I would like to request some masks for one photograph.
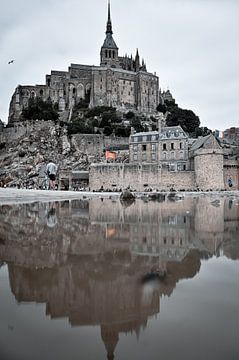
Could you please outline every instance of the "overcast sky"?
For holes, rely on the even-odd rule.
[[[191,109],[200,117],[201,125],[220,130],[234,126],[239,127],[238,103],[239,93],[239,0],[111,0],[111,10],[114,36],[120,55],[135,53],[137,48],[147,64],[148,71],[158,73],[161,89],[170,89],[180,107]],[[107,16],[107,0],[23,0],[2,0],[0,12],[0,118],[6,122],[11,95],[18,84],[45,84],[45,75],[52,70],[67,70],[71,63],[99,65],[100,57],[100,48],[104,41]],[[7,65],[10,59],[16,59],[13,64]]]

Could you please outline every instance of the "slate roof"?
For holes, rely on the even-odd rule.
[[[204,137],[201,137],[199,138],[195,141],[190,149],[191,151],[195,151],[203,146],[206,141],[211,137],[209,136],[213,136],[210,134]]]
[[[158,131],[142,132],[131,135],[131,141],[133,141],[132,138],[137,137],[139,140],[139,142],[142,142],[142,137],[144,136],[148,137],[146,141],[151,141],[151,136],[155,136],[157,141],[160,140],[184,139],[188,138],[188,136],[181,127],[182,126],[175,126],[173,127],[163,127],[160,133]]]
[[[103,44],[102,48],[113,49],[118,50],[118,48],[112,36],[112,34],[108,33],[107,32],[105,40]]]

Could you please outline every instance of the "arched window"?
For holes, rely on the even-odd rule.
[[[107,59],[108,55],[108,50],[105,50],[105,56]]]
[[[41,98],[43,95],[43,90],[41,88],[40,93]]]
[[[79,83],[81,84],[78,84],[77,89],[77,97],[80,99],[84,99],[84,88],[83,84]]]
[[[109,58],[111,58],[111,50],[109,50]]]

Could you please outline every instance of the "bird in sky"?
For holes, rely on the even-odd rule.
[[[15,61],[13,60],[11,60],[7,63],[10,64],[11,64]]]

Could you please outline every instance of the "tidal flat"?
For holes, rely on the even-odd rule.
[[[147,194],[142,194],[131,203],[121,202],[117,194],[95,194],[91,197],[87,194],[67,194],[52,191],[49,197],[42,191],[40,199],[33,190],[31,197],[24,200],[24,192],[17,192],[18,198],[3,188],[0,193],[0,337],[0,360],[109,359],[216,359],[237,359],[239,351],[238,336],[239,324],[239,198],[237,193],[225,194],[186,194],[151,200]]]

